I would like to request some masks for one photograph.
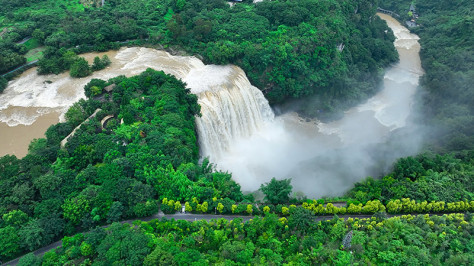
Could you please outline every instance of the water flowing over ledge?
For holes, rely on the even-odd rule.
[[[347,111],[342,119],[329,123],[306,122],[290,112],[260,126],[261,129],[249,137],[236,139],[231,143],[226,152],[220,152],[217,156],[211,157],[220,169],[228,170],[241,185],[244,190],[251,191],[258,189],[260,185],[274,177],[278,179],[291,177],[294,191],[300,191],[311,197],[332,196],[341,195],[355,183],[369,175],[378,175],[384,167],[389,167],[397,158],[417,153],[423,133],[411,122],[412,108],[419,77],[423,73],[419,57],[418,36],[412,34],[391,17],[380,14],[396,34],[395,45],[400,56],[400,62],[387,70],[381,90],[366,102]]]
[[[202,156],[208,157],[213,161],[220,158],[236,140],[243,138],[247,138],[258,131],[267,123],[273,121],[274,115],[267,101],[259,89],[251,85],[245,74],[240,68],[233,66],[207,66],[201,69],[192,70],[188,77],[185,80],[193,93],[198,95],[198,102],[201,106],[202,117],[196,119],[197,126],[199,137],[199,142]],[[219,72],[220,77],[216,78],[209,78]]]
[[[36,74],[36,68],[28,70],[18,78],[10,82],[4,93],[0,95],[0,137],[8,137],[11,142],[0,144],[1,156],[7,154],[25,155],[29,142],[34,138],[42,137],[45,129],[44,125],[55,123],[57,119],[64,120],[64,114],[73,103],[84,97],[83,87],[93,78],[106,80],[119,75],[131,76],[139,74],[148,68],[152,68],[173,75],[187,83],[192,92],[198,95],[203,115],[196,120],[199,130],[201,148],[203,156],[215,158],[225,151],[232,141],[239,138],[248,137],[261,127],[265,122],[273,120],[273,114],[261,91],[251,85],[243,71],[235,66],[226,66],[206,65],[196,57],[186,56],[173,56],[166,52],[148,48],[123,48],[118,51],[110,51],[106,53],[91,53],[80,55],[91,61],[96,56],[108,55],[112,62],[110,66],[104,70],[99,71],[88,77],[77,79],[70,78],[68,73],[41,76]],[[29,130],[38,134],[21,139],[11,139],[20,132]],[[43,125],[40,131],[36,132],[38,121]]]

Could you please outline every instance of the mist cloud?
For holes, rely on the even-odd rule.
[[[419,77],[423,74],[420,63],[418,37],[394,21],[387,21],[398,39],[395,43],[400,56],[400,62],[386,71],[382,88],[379,93],[364,103],[347,111],[342,119],[329,123],[306,122],[293,113],[288,113],[277,117],[272,121],[267,121],[261,129],[250,137],[235,140],[224,154],[214,160],[220,170],[228,170],[241,185],[244,191],[256,191],[262,183],[267,182],[274,176],[278,179],[292,178],[293,192],[301,191],[310,197],[318,198],[324,196],[339,196],[352,187],[354,183],[368,176],[377,176],[388,170],[397,158],[415,154],[419,151],[423,137],[423,129],[414,122],[414,100]]]

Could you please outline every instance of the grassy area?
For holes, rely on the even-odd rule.
[[[37,3],[33,3],[29,6],[20,8],[14,11],[15,15],[22,14],[45,14],[53,12],[61,15],[65,15],[66,11],[84,11],[84,7],[82,3],[78,0],[49,0],[43,1]],[[25,24],[25,21],[11,21],[6,19],[2,16],[0,19],[0,27],[11,26],[21,26]]]
[[[36,3],[33,3],[31,6],[18,9],[16,13],[25,12],[41,13],[47,11],[53,10],[54,9],[58,10],[59,9],[71,11],[84,11],[84,6],[79,2],[81,1],[61,0],[51,0],[47,1],[44,1]]]
[[[34,38],[32,38],[30,39],[23,44],[28,50],[31,50],[36,48],[40,46],[40,44],[38,40]]]
[[[25,56],[26,59],[27,57],[27,63],[37,60],[43,57],[43,51],[46,49],[43,47],[38,47],[33,49],[28,51],[28,52]]]

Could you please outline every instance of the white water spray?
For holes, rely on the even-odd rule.
[[[192,93],[197,94],[199,99],[198,102],[201,106],[202,117],[198,117],[196,121],[199,137],[199,142],[202,156],[208,156],[211,161],[218,160],[236,140],[243,138],[247,138],[262,129],[265,123],[273,121],[274,115],[267,101],[259,89],[251,85],[244,73],[240,68],[233,66],[217,66],[211,65],[197,69],[193,69],[185,79]]]
[[[296,114],[287,114],[261,124],[252,136],[244,138],[235,138],[230,141],[225,141],[225,151],[207,150],[204,155],[208,154],[220,169],[228,170],[241,185],[243,190],[252,191],[258,189],[261,184],[273,178],[293,178],[294,191],[301,191],[311,197],[332,196],[341,195],[355,183],[368,175],[379,173],[381,164],[390,165],[396,158],[416,153],[419,146],[421,133],[416,130],[408,133],[400,130],[404,128],[415,128],[409,122],[414,93],[418,84],[418,79],[422,72],[418,54],[419,46],[417,37],[388,17],[384,17],[394,31],[397,38],[395,45],[400,55],[400,63],[386,71],[383,89],[376,95],[364,103],[347,111],[342,119],[329,123],[306,122],[298,118]],[[207,129],[200,129],[200,138],[207,138]],[[219,145],[217,137],[209,136],[212,145]],[[223,110],[209,114],[220,114]],[[205,101],[201,95],[200,102]],[[225,120],[235,122],[235,119]]]

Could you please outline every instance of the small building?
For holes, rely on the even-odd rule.
[[[116,84],[112,84],[110,85],[105,87],[104,90],[108,93],[110,93],[112,90],[113,92],[113,90],[116,86]]]
[[[406,25],[411,28],[416,27],[417,27],[417,23],[413,20],[411,21],[406,21]]]

